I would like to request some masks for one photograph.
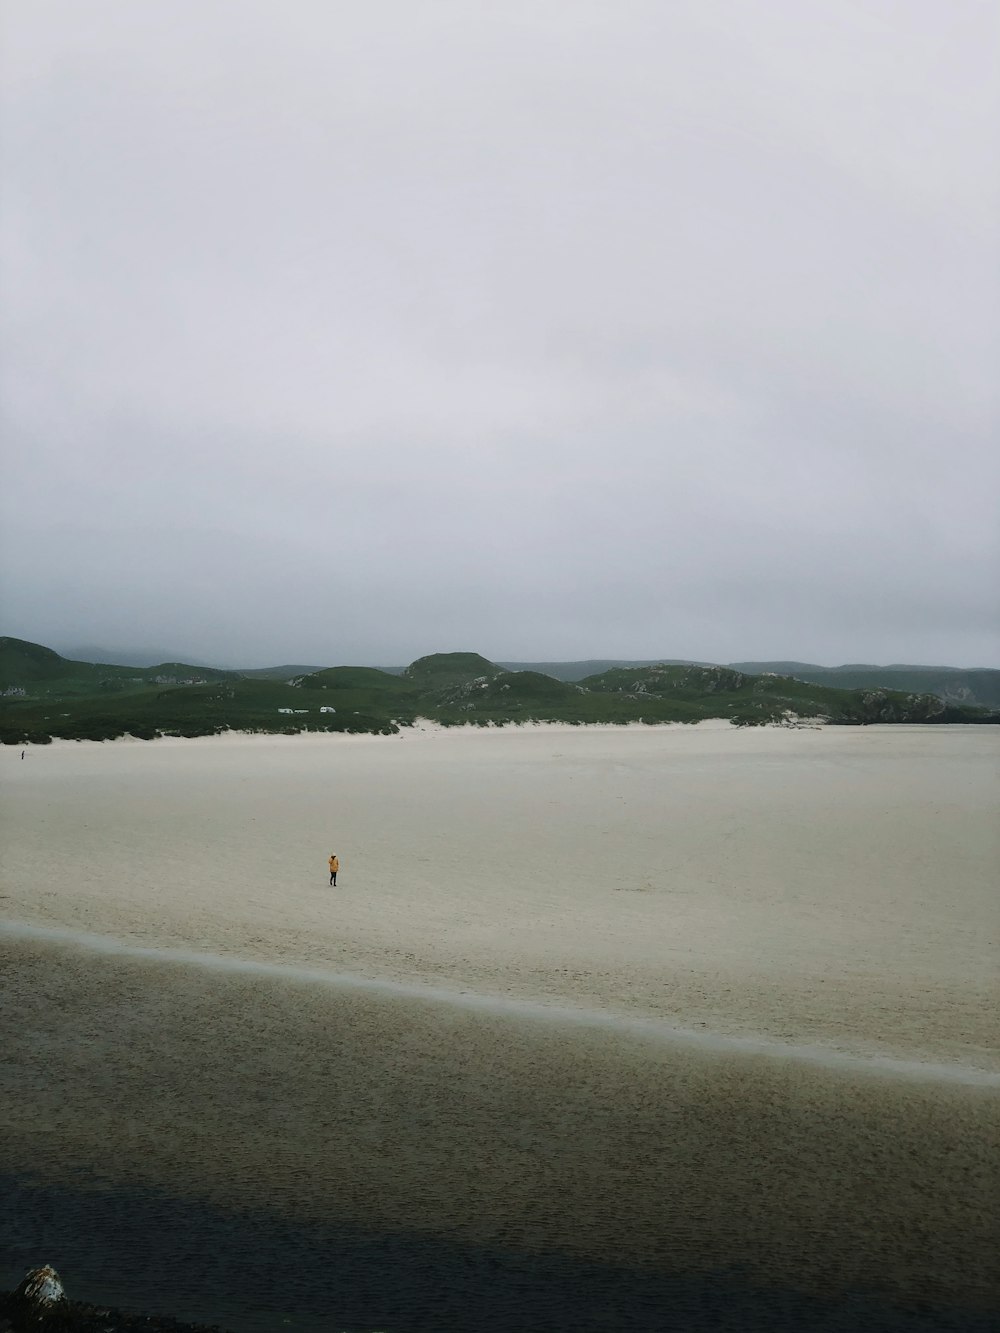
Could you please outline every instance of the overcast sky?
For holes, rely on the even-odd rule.
[[[406,662],[426,652],[468,649],[502,660],[607,657],[775,658],[1000,666],[998,154],[998,3],[987,0],[151,0],[7,0],[0,133],[4,457],[2,632],[59,647],[151,648],[222,664]]]

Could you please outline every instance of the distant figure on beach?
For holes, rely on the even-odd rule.
[[[339,859],[336,854],[331,854],[329,858],[330,885],[336,886],[337,876],[339,868]]]

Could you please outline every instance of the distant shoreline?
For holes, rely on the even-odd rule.
[[[658,722],[649,724],[635,721],[578,723],[535,721],[478,724],[468,723],[449,725],[429,719],[419,719],[412,725],[401,725],[395,733],[359,732],[307,729],[291,733],[281,730],[267,731],[234,728],[198,736],[159,735],[149,739],[126,734],[102,740],[78,739],[54,736],[47,743],[23,742],[19,748],[45,749],[91,745],[204,744],[214,742],[244,740],[262,743],[331,742],[390,742],[418,736],[460,735],[479,736],[490,734],[537,733],[550,732],[554,734],[648,732],[735,729],[728,719],[711,718],[690,722]],[[818,729],[829,724],[816,721],[801,722],[801,727]],[[793,729],[783,724],[773,724],[773,730]],[[8,749],[18,749],[18,745],[9,745]]]
[[[931,722],[844,724],[821,718],[802,718],[785,723],[768,722],[748,729],[725,718],[708,718],[690,722],[671,721],[647,723],[637,721],[572,723],[552,721],[524,721],[480,724],[468,723],[449,725],[424,718],[411,725],[401,725],[395,733],[306,729],[295,732],[231,729],[195,736],[159,735],[148,739],[127,734],[100,740],[53,736],[48,742],[28,741],[0,746],[0,753],[21,750],[50,750],[91,746],[189,746],[228,743],[236,741],[260,744],[298,744],[396,742],[417,737],[457,736],[480,737],[491,735],[534,734],[571,735],[584,733],[641,734],[672,732],[785,732],[794,731],[843,732],[848,730],[937,733],[954,730],[977,732],[983,723],[958,722],[936,723]],[[993,724],[1000,725],[1000,716]]]

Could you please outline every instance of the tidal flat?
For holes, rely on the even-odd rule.
[[[881,728],[751,732],[703,727],[406,734],[399,738],[260,738],[51,747],[3,757],[5,845],[0,927],[2,1024],[2,1284],[43,1260],[62,1269],[72,1295],[218,1322],[241,1333],[329,1329],[996,1328],[1000,1305],[995,1273],[1000,1080],[990,999],[996,980],[996,742],[991,729]],[[330,889],[324,860],[336,849],[344,870]]]

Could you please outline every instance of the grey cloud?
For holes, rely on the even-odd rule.
[[[435,648],[468,647],[506,658],[612,655],[996,662],[998,352],[995,19],[980,3],[693,3],[410,4],[118,3],[39,2],[8,10],[0,161],[5,189],[0,248],[5,289],[3,403],[9,446],[4,506],[5,630],[47,642],[171,642],[201,659],[403,661]]]

